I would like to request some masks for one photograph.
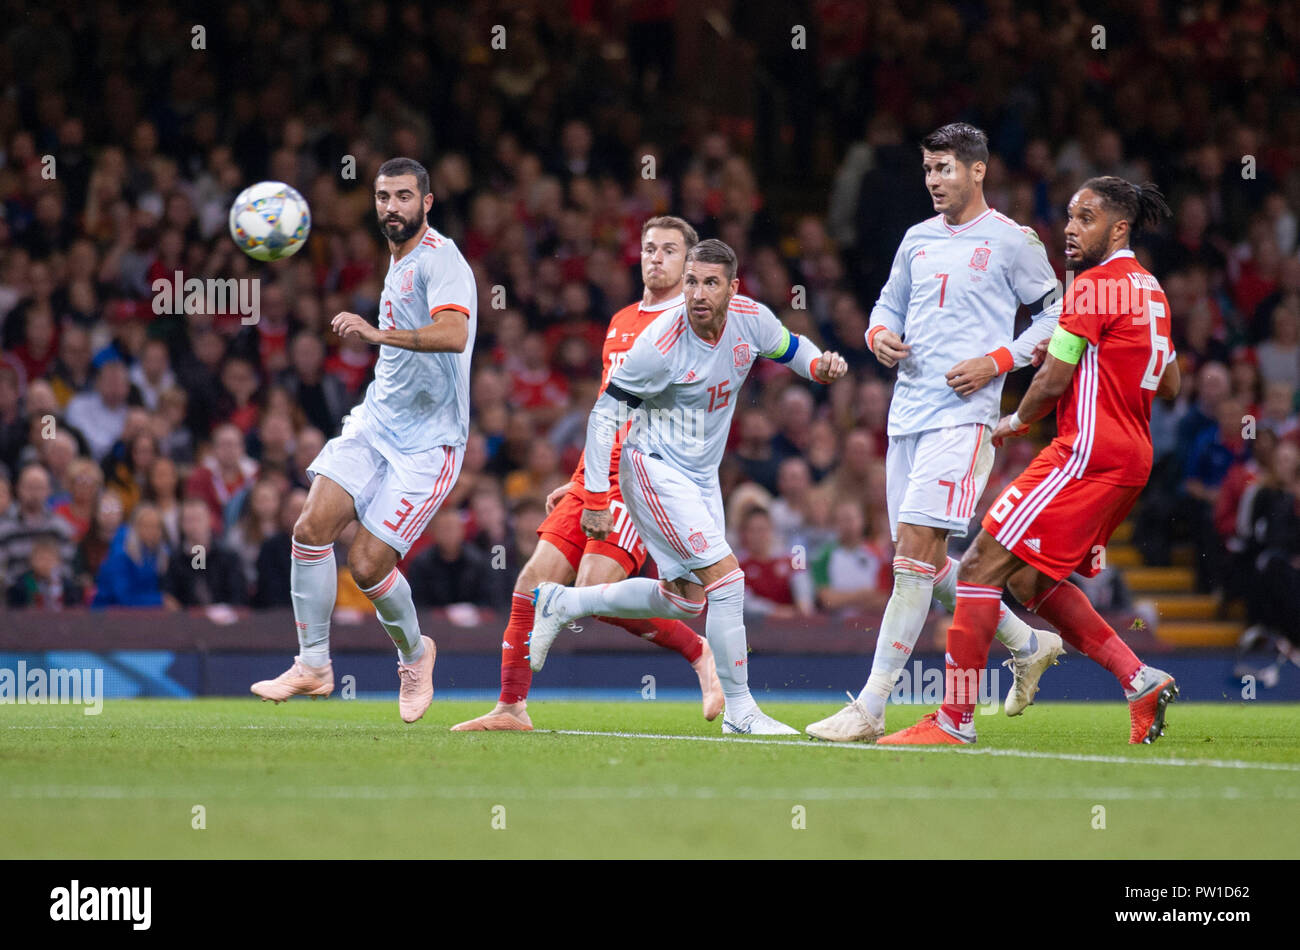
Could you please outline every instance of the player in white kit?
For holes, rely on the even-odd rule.
[[[559,629],[580,616],[698,618],[707,605],[706,636],[715,658],[725,700],[722,729],[725,734],[798,734],[795,730],[761,713],[748,688],[748,650],[743,617],[744,575],[725,538],[724,512],[718,476],[738,392],[758,357],[784,362],[802,377],[827,384],[848,372],[843,358],[789,332],[767,307],[737,293],[736,255],[724,242],[706,239],[688,252],[684,283],[685,306],[664,313],[645,328],[611,378],[588,419],[583,529],[593,538],[603,538],[613,527],[608,501],[610,454],[621,426],[631,422],[622,447],[619,484],[627,510],[659,570],[661,581],[638,577],[604,585],[570,588],[547,582],[536,587],[534,625],[529,644],[531,669],[540,671]]]
[[[860,694],[836,714],[806,727],[809,736],[834,741],[873,741],[885,733],[885,705],[922,631],[933,598],[951,612],[955,609],[957,562],[947,556],[948,535],[964,536],[994,462],[990,434],[999,419],[1003,373],[1031,364],[1036,344],[1051,337],[1061,308],[1057,282],[1039,237],[987,206],[982,188],[988,157],[987,136],[969,124],[955,123],[936,130],[922,141],[923,170],[937,215],[907,230],[872,315],[866,341],[880,363],[899,368],[889,413],[886,470],[888,514],[896,551],[893,563],[894,588],[883,616],[870,675]],[[1017,715],[1032,701],[1039,677],[1064,649],[1055,632],[1034,630],[1003,606],[997,636],[1011,650],[1014,681],[1005,703],[1008,715]],[[1016,311],[1024,303],[1034,315],[1032,325],[1013,340]]]
[[[381,347],[374,377],[362,402],[344,419],[340,435],[329,441],[308,469],[312,482],[307,501],[292,533],[291,591],[300,651],[290,669],[276,678],[252,684],[251,692],[277,703],[294,695],[328,696],[334,687],[329,652],[329,627],[336,596],[335,540],[353,520],[360,522],[347,559],[354,579],[375,606],[378,619],[399,650],[399,714],[408,724],[421,718],[433,697],[434,641],[421,634],[409,584],[395,566],[424,529],[458,479],[468,432],[470,363],[477,322],[476,284],[471,269],[453,242],[426,225],[433,199],[426,169],[413,159],[393,158],[381,165],[375,183],[375,211],[392,255],[380,302],[377,328],[355,313],[338,313],[330,326],[343,339],[353,336]]]

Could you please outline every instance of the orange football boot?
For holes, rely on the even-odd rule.
[[[974,744],[975,740],[973,731],[969,739],[958,737],[947,731],[939,723],[938,718],[939,714],[937,710],[928,714],[911,727],[882,737],[876,741],[876,745],[959,745]]]
[[[1179,691],[1173,677],[1166,672],[1149,667],[1143,667],[1139,674],[1143,681],[1138,690],[1129,699],[1131,723],[1130,744],[1150,744],[1164,734],[1165,713],[1168,705],[1178,697]]]

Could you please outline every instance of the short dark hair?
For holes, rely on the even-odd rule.
[[[427,169],[416,160],[404,157],[395,157],[386,161],[380,166],[376,177],[393,177],[405,175],[412,175],[416,178],[421,198],[430,193],[430,179]]]
[[[1162,193],[1153,183],[1148,182],[1140,186],[1115,176],[1104,176],[1087,179],[1078,190],[1091,190],[1100,197],[1104,208],[1121,216],[1130,226],[1130,235],[1135,235],[1145,228],[1159,224],[1162,219],[1170,217],[1172,213]]]
[[[642,241],[650,228],[673,229],[680,231],[687,250],[695,246],[699,241],[697,231],[687,222],[681,218],[669,215],[661,215],[647,219],[643,225],[641,235]]]
[[[930,133],[921,142],[922,149],[932,152],[952,152],[962,164],[969,166],[977,162],[987,163],[989,157],[988,138],[985,132],[967,123],[958,122],[948,124]]]
[[[687,262],[694,261],[704,263],[718,264],[724,267],[729,281],[735,278],[738,267],[738,259],[732,248],[722,241],[715,239],[708,239],[695,244],[688,252],[686,258]]]

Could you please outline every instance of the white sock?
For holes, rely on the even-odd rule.
[[[709,608],[706,620],[706,637],[714,655],[718,674],[725,700],[724,717],[734,723],[740,723],[759,709],[748,688],[748,650],[746,632],[743,619],[744,573],[738,568],[704,588]]]
[[[418,619],[409,584],[403,575],[395,568],[379,583],[362,591],[374,604],[380,622],[396,646],[402,663],[410,666],[418,661],[425,651],[421,636]]]
[[[574,606],[575,616],[610,616],[626,618],[667,618],[689,620],[699,616],[704,610],[705,602],[693,602],[665,589],[659,581],[648,578],[632,578],[612,583],[571,589],[566,599]]]
[[[1012,653],[1033,652],[1037,645],[1032,628],[1002,603],[1000,610],[996,636]],[[944,567],[935,578],[933,596],[951,614],[955,612],[955,608],[958,562],[949,556]]]
[[[306,545],[294,539],[291,545],[291,596],[300,649],[299,657],[302,662],[312,667],[321,667],[329,664],[329,641],[330,621],[336,600],[337,586],[337,572],[333,545],[319,546]]]
[[[922,631],[932,598],[936,571],[932,565],[915,559],[897,556],[893,560],[894,588],[884,612],[869,677],[858,697],[872,717],[883,717],[887,701]]]

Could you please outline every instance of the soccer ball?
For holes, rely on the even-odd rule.
[[[237,246],[245,253],[258,261],[273,261],[293,255],[303,246],[310,232],[311,220],[308,204],[299,192],[285,183],[276,181],[265,181],[253,185],[242,191],[231,207],[229,218],[229,230]]]

